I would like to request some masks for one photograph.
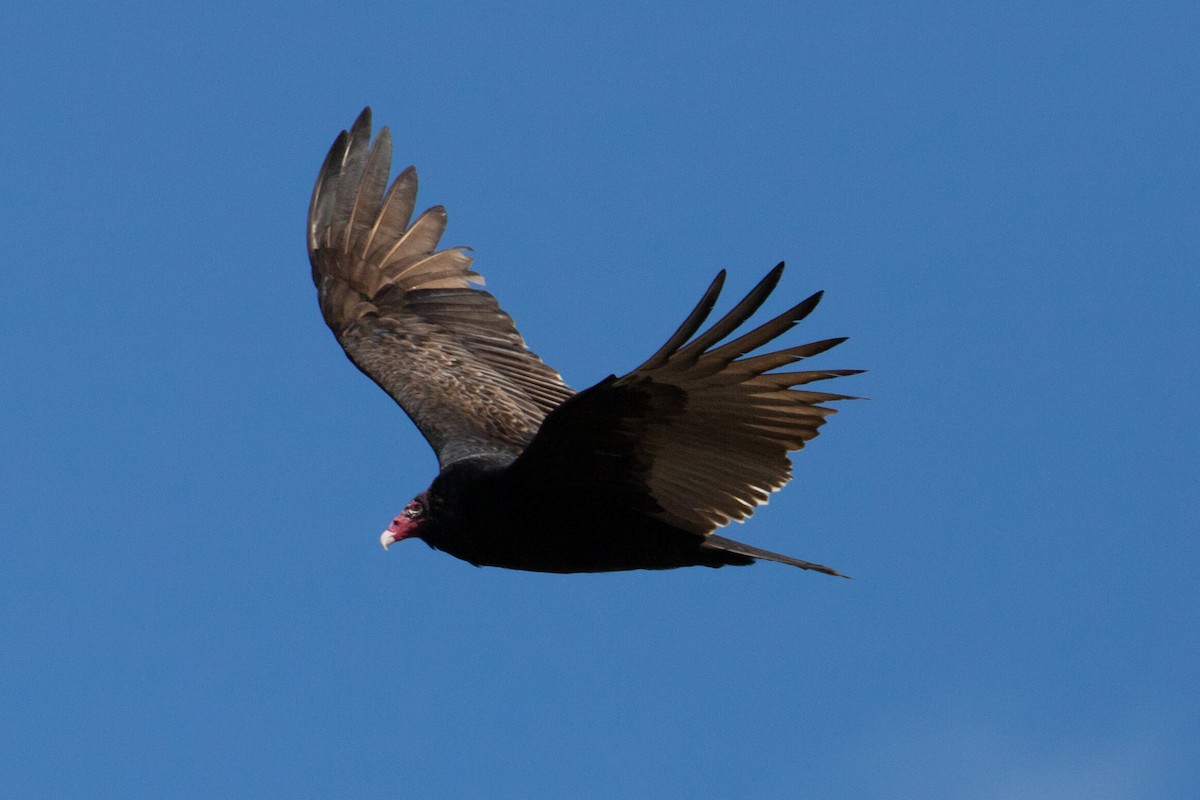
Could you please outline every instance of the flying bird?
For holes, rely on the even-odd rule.
[[[862,370],[776,371],[834,347],[845,339],[827,339],[751,356],[808,315],[821,299],[820,291],[774,318],[743,333],[742,326],[775,289],[785,265],[779,264],[725,315],[701,332],[726,279],[722,270],[675,333],[638,368],[576,393],[530,349],[491,293],[470,286],[482,283],[466,247],[437,248],[448,218],[443,206],[434,206],[413,219],[418,174],[409,166],[389,184],[392,144],[386,127],[372,140],[369,107],[334,142],[317,177],[308,215],[308,250],[322,315],[350,360],[401,406],[437,453],[441,473],[392,520],[380,539],[385,547],[411,537],[475,565],[558,573],[752,564],[760,558],[840,577],[835,569],[746,545],[713,532],[733,520],[742,521],[792,478],[789,455],[814,437],[832,410],[825,403],[854,398],[799,387]]]

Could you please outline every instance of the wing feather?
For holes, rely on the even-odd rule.
[[[363,241],[361,256],[365,257],[369,253],[390,249],[407,229],[415,208],[418,177],[414,167],[409,166],[400,173],[387,190],[374,223]],[[382,170],[385,181],[390,171],[390,161]],[[386,133],[390,142],[390,134],[386,128],[379,134],[382,139]]]
[[[701,300],[677,330],[660,349],[638,369],[645,370],[660,366],[666,362],[669,356],[693,336],[711,312],[715,305],[726,278],[726,270],[721,270],[710,285]]]
[[[418,183],[415,170],[409,166],[388,186],[392,148],[391,135],[385,127],[371,144],[371,110],[366,108],[351,128],[337,136],[318,175],[310,205],[308,238],[310,259],[322,315],[353,363],[397,401],[433,446],[442,466],[473,455],[501,451],[519,453],[531,439],[547,414],[573,394],[558,374],[529,350],[510,318],[491,295],[469,285],[482,283],[466,247],[437,248],[448,221],[444,207],[434,205],[411,222]]]

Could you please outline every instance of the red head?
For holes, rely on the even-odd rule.
[[[419,531],[427,516],[427,508],[423,495],[412,500],[405,508],[392,522],[382,534],[380,540],[386,550],[391,544],[410,537],[419,536]]]

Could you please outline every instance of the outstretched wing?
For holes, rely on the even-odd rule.
[[[784,268],[782,262],[727,314],[700,335],[693,337],[711,312],[726,277],[722,271],[685,322],[648,361],[621,378],[612,377],[574,396],[547,417],[540,431],[512,468],[515,477],[547,484],[587,505],[621,503],[703,537],[732,520],[744,520],[792,477],[789,452],[801,449],[835,410],[822,404],[851,397],[797,388],[817,381],[854,374],[862,370],[772,371],[830,349],[845,339],[828,339],[747,358],[747,354],[778,337],[814,310],[822,294],[815,294],[774,319],[726,343],[720,344],[752,315],[776,286]]]
[[[500,451],[520,452],[531,439],[548,413],[573,394],[559,375],[529,350],[509,317],[490,293],[469,287],[484,280],[470,269],[472,260],[463,246],[436,250],[447,221],[445,209],[435,205],[410,222],[415,204],[418,176],[410,166],[388,187],[391,159],[391,138],[385,126],[371,144],[371,111],[367,107],[350,129],[339,134],[324,162],[314,188],[308,218],[308,248],[322,315],[352,362],[398,402],[434,448],[442,467],[467,456]]]

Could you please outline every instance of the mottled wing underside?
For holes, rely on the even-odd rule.
[[[320,171],[311,200],[308,224],[309,252],[322,315],[352,361],[400,404],[433,447],[442,467],[468,456],[499,451],[521,452],[549,412],[573,394],[558,374],[528,349],[512,321],[489,293],[469,286],[484,280],[471,269],[472,260],[465,247],[436,250],[448,218],[442,206],[434,206],[410,222],[416,204],[417,174],[410,166],[388,186],[391,162],[391,133],[383,127],[372,145],[370,108],[336,139]]]

